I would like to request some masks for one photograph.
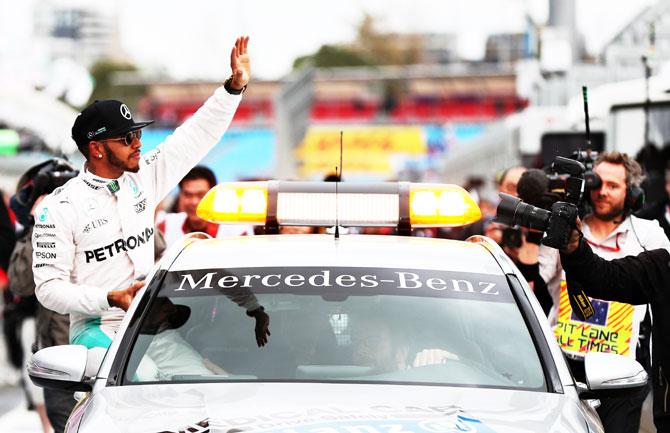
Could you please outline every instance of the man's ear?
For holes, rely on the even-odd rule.
[[[91,140],[88,145],[90,158],[93,159],[101,159],[101,156],[104,155],[102,142]]]

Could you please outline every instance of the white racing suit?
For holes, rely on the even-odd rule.
[[[112,179],[100,178],[85,170],[44,199],[36,211],[33,238],[33,269],[38,300],[47,308],[62,314],[70,313],[70,343],[94,347],[109,347],[124,315],[124,310],[109,307],[106,294],[112,290],[127,288],[135,279],[149,273],[154,264],[154,213],[156,205],[173,189],[187,172],[202,159],[219,140],[228,127],[242,97],[230,94],[221,86],[196,113],[154,150],[142,156],[138,173],[126,172],[117,179],[118,189]]]

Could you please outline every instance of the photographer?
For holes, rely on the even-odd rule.
[[[643,252],[638,255],[608,261],[596,255],[578,230],[573,230],[569,245],[560,254],[561,262],[571,283],[576,281],[586,294],[597,298],[637,305],[649,304],[653,318],[652,335],[651,371],[653,391],[654,422],[658,433],[670,433],[670,385],[666,376],[670,370],[670,318],[667,313],[670,309],[670,254],[667,249],[657,249]]]
[[[557,250],[542,246],[540,250],[540,271],[547,284],[554,300],[555,307],[550,317],[559,344],[568,357],[570,366],[577,380],[584,381],[584,355],[589,352],[612,352],[633,357],[648,367],[648,349],[645,340],[648,336],[641,325],[648,309],[643,304],[636,307],[624,303],[593,300],[595,314],[583,321],[577,319],[568,300],[567,284]],[[656,221],[643,220],[630,215],[641,207],[643,194],[639,186],[642,179],[640,166],[626,154],[618,152],[608,152],[600,155],[595,161],[594,171],[600,180],[599,185],[587,192],[593,212],[585,217],[583,229],[584,242],[590,244],[596,255],[608,260],[637,254],[644,250],[660,248],[670,249],[670,242]],[[642,405],[649,390],[645,389],[632,397],[602,399],[598,411],[606,432],[638,432]],[[593,329],[603,330],[603,335],[616,335],[607,341],[586,341],[577,334],[585,323]],[[602,278],[605,274],[590,270],[595,277]],[[589,294],[588,284],[584,291]]]
[[[548,313],[553,304],[545,283],[540,274],[538,258],[541,233],[521,227],[512,227],[498,223],[489,223],[485,230],[485,235],[496,241],[514,262],[533,290],[545,313]],[[506,169],[497,176],[496,181],[500,192],[517,197],[517,186],[523,174],[528,170],[524,167],[517,166]]]

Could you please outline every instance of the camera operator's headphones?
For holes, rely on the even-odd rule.
[[[644,204],[645,200],[645,193],[643,189],[639,186],[634,184],[627,187],[626,191],[626,195],[624,203],[624,210],[632,213],[636,212],[642,208]]]

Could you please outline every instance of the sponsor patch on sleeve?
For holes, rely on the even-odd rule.
[[[147,154],[143,155],[143,157],[145,164],[149,165],[153,163],[157,160],[159,159],[161,151],[160,147],[154,150],[147,153]]]

